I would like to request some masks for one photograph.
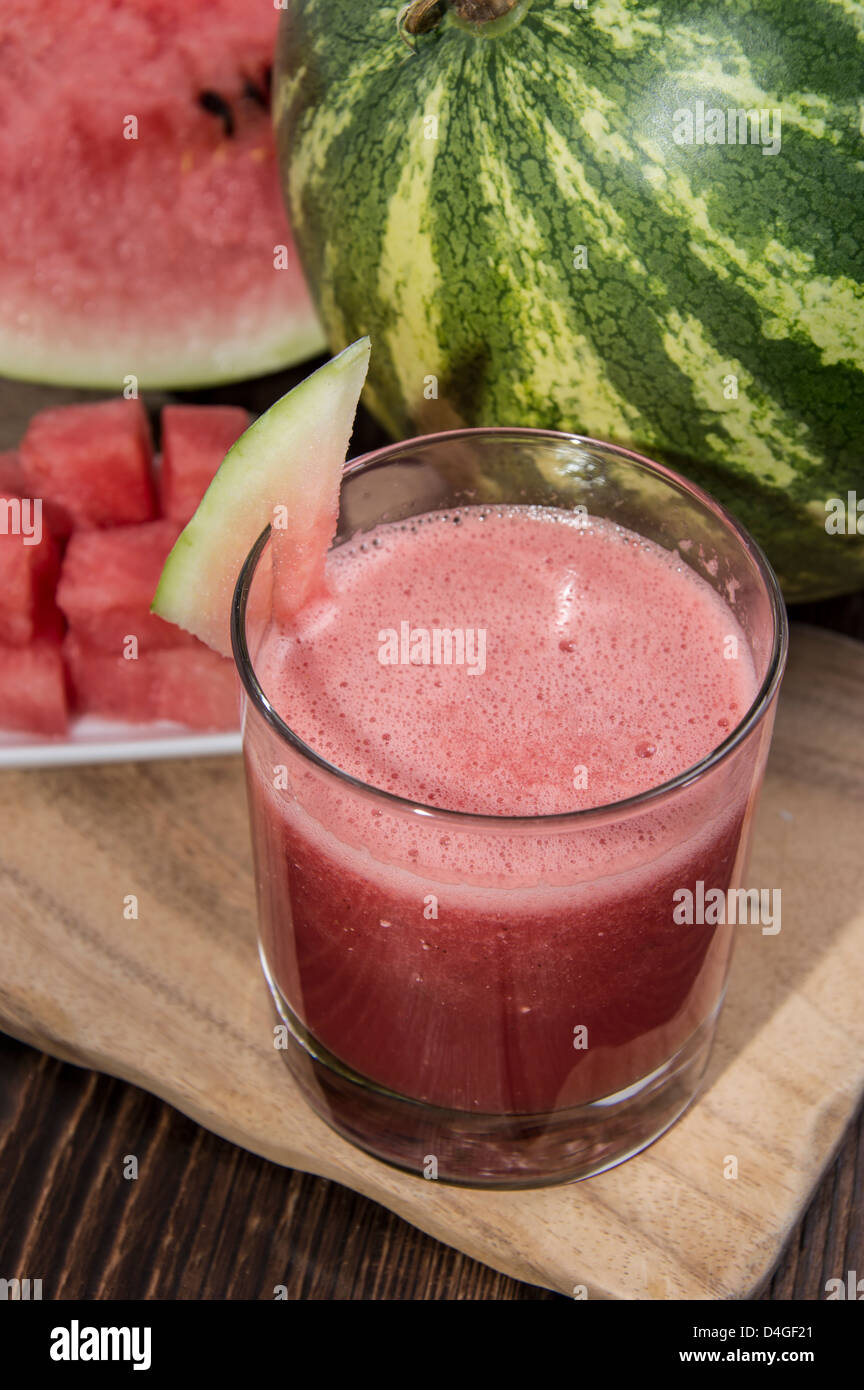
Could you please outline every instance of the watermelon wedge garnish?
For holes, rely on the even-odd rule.
[[[265,525],[272,523],[274,582],[280,620],[300,610],[321,584],[326,553],[336,529],[341,474],[370,357],[370,339],[360,338],[285,395],[245,431],[228,452],[194,514],[166,560],[151,611],[189,631],[223,655],[230,655],[230,611],[235,585],[246,556]]]

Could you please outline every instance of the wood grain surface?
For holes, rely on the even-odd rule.
[[[9,1274],[43,1278],[45,1299],[272,1300],[279,1285],[291,1300],[422,1300],[555,1301],[563,1296],[509,1278],[432,1239],[390,1211],[336,1183],[274,1165],[207,1132],[149,1093],[97,1073],[67,1065],[0,1035],[0,1266]],[[793,1230],[777,1268],[755,1297],[764,1302],[824,1300],[826,1280],[864,1266],[864,1111],[860,1111],[807,1210]],[[142,1156],[138,1181],[122,1179],[124,1157],[132,1150]]]
[[[783,887],[783,931],[775,938],[741,927],[730,993],[704,1096],[679,1125],[643,1156],[585,1184],[537,1192],[501,1194],[450,1189],[394,1172],[353,1150],[313,1116],[299,1100],[272,1045],[272,1018],[257,968],[245,804],[238,760],[3,774],[0,838],[0,1015],[8,1032],[47,1051],[122,1076],[158,1094],[217,1134],[283,1164],[313,1171],[363,1192],[427,1231],[504,1273],[566,1293],[584,1283],[592,1296],[628,1298],[746,1297],[759,1288],[854,1112],[864,1078],[864,1021],[859,1006],[864,918],[864,870],[860,853],[864,766],[860,713],[864,691],[864,646],[812,630],[797,629],[757,831],[751,882]],[[104,1201],[129,1202],[122,1185],[106,1169]],[[139,920],[124,920],[123,903],[129,893],[139,898]],[[144,1130],[124,1151],[140,1157],[153,1138]],[[724,1157],[738,1157],[739,1179],[723,1179]]]

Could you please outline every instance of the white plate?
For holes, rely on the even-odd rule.
[[[39,736],[0,732],[0,768],[43,767],[172,758],[182,758],[238,754],[241,750],[241,731],[205,733],[191,731],[175,723],[165,721],[144,725],[114,721],[88,716],[74,721],[66,737],[49,739]]]

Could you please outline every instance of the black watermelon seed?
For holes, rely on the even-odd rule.
[[[233,110],[230,105],[218,92],[208,89],[201,92],[198,97],[199,104],[207,112],[218,116],[223,122],[226,135],[230,137],[235,134],[235,122]]]
[[[243,95],[252,100],[265,110],[269,109],[269,98],[268,91],[255,83],[252,79],[247,78],[244,84]]]

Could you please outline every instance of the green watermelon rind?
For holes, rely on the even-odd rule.
[[[276,373],[322,354],[328,348],[325,335],[312,306],[293,321],[280,312],[276,323],[257,322],[253,342],[246,333],[220,340],[217,354],[202,344],[201,356],[192,351],[173,358],[172,350],[176,348],[176,334],[167,334],[164,343],[151,336],[145,344],[114,335],[96,344],[86,342],[83,332],[74,346],[59,347],[55,339],[29,348],[17,336],[6,336],[0,329],[0,373],[21,381],[47,382],[63,387],[120,390],[132,376],[140,387],[150,390],[176,390],[209,388]]]

